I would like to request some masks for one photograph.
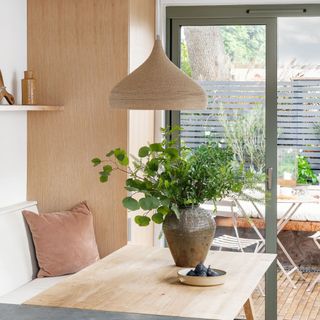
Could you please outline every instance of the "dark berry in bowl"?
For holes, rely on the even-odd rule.
[[[200,274],[207,273],[207,268],[203,265],[205,264],[199,263],[195,268],[195,270],[194,270],[197,276],[198,274],[200,277]]]
[[[196,276],[196,274],[194,270],[190,270],[187,274],[187,276]]]
[[[218,273],[212,269],[211,269],[210,265],[207,270],[207,273],[206,273],[208,277],[218,276],[220,274]]]

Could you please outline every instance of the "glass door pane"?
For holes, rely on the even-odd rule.
[[[309,238],[320,229],[320,175],[320,36],[318,31],[320,27],[320,17],[295,17],[293,18],[278,18],[278,181],[278,227],[280,231],[278,237],[278,246],[279,262],[284,269],[279,275],[278,291],[280,295],[286,296],[290,295],[292,299],[282,299],[279,305],[279,313],[286,319],[313,319],[320,318],[320,305],[313,302],[313,296],[316,288],[312,290],[311,284],[316,278],[320,269],[320,249],[315,238]],[[310,291],[306,291],[309,286]],[[299,290],[300,294],[296,294]]]
[[[232,192],[215,205],[210,202],[202,204],[204,208],[215,211],[217,226],[216,236],[212,246],[212,250],[223,250],[257,252],[265,252],[265,148],[266,74],[266,25],[246,25],[225,24],[227,25],[182,26],[180,32],[180,66],[183,71],[199,83],[207,93],[209,102],[207,110],[199,111],[180,111],[180,124],[183,129],[181,136],[181,143],[191,148],[196,148],[203,144],[210,143],[215,147],[231,150],[235,171],[243,167],[243,176],[240,180],[244,185],[241,192]],[[260,285],[255,291],[253,297],[257,315],[257,319],[264,319],[265,308],[264,285],[263,280]]]

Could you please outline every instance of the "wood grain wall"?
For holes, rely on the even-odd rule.
[[[110,110],[108,104],[109,91],[117,82],[127,74],[129,53],[128,37],[129,0],[28,0],[28,68],[34,71],[38,88],[38,99],[40,103],[64,105],[66,109],[62,112],[41,112],[28,114],[28,200],[38,200],[40,212],[67,209],[82,200],[87,200],[94,214],[96,235],[101,257],[127,243],[127,214],[121,204],[121,200],[126,194],[123,187],[126,176],[122,174],[115,174],[108,184],[100,184],[96,170],[92,168],[90,161],[94,156],[104,155],[107,150],[119,146],[127,149],[128,125],[127,111]]]
[[[144,62],[148,57],[152,50],[155,38],[155,0],[130,0],[130,12],[129,16],[130,20],[130,51],[129,49],[130,73]],[[137,156],[139,148],[143,145],[154,142],[154,111],[144,110],[133,110],[129,112],[129,153]],[[153,223],[146,227],[140,227],[135,224],[132,219],[131,227],[131,242],[135,244],[153,245],[154,233]],[[131,215],[132,218],[137,214],[137,212],[133,212]]]

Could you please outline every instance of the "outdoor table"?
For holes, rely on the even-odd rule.
[[[286,198],[280,196],[277,200],[277,203],[289,203],[289,208],[285,212],[283,216],[281,217],[277,223],[277,236],[279,234],[290,220],[301,206],[306,203],[319,203],[319,200],[312,197],[306,196],[291,196]],[[290,255],[278,237],[277,238],[277,243],[289,261],[293,268],[287,272],[279,260],[277,260],[277,263],[282,272],[283,272],[293,287],[297,288],[291,278],[291,273],[297,272],[301,279],[306,280],[299,268]],[[257,212],[258,216],[265,221],[265,217],[258,207],[254,202],[255,201],[249,200],[252,204]],[[249,218],[239,203],[239,201],[236,201],[246,218],[249,219]],[[259,231],[258,236],[261,237],[261,233]],[[251,225],[255,223],[250,222]]]
[[[207,287],[188,286],[180,283],[177,277],[177,271],[182,268],[174,266],[169,249],[128,245],[113,253],[26,302],[26,304],[33,305],[70,308],[155,315],[161,316],[232,320],[237,316],[243,306],[248,320],[255,319],[250,298],[252,293],[276,257],[275,254],[226,252],[210,251],[205,263],[227,272],[225,283],[219,286]]]

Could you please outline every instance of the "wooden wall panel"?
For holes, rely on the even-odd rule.
[[[146,60],[152,50],[155,38],[155,0],[130,0],[130,53],[129,57],[130,63],[130,73],[134,70]],[[137,155],[139,149],[142,145],[154,142],[154,111],[138,110],[132,110],[129,114],[130,119],[129,124],[129,148],[130,154]],[[131,228],[131,242],[135,244],[153,245],[154,234],[153,223],[147,227],[139,227],[132,221]],[[138,213],[134,211],[131,215],[133,217]]]
[[[104,155],[108,149],[119,146],[127,149],[128,125],[127,111],[111,111],[108,106],[108,97],[110,89],[128,72],[128,28],[129,2],[125,0],[28,0],[28,69],[33,70],[37,81],[39,103],[65,105],[65,110],[61,112],[28,113],[28,200],[37,200],[41,211],[68,209],[81,200],[87,200],[95,216],[95,227],[97,240],[101,257],[127,243],[127,214],[120,202],[126,193],[123,187],[126,176],[122,174],[115,174],[108,184],[100,184],[96,170],[92,168],[90,161],[95,155]]]

